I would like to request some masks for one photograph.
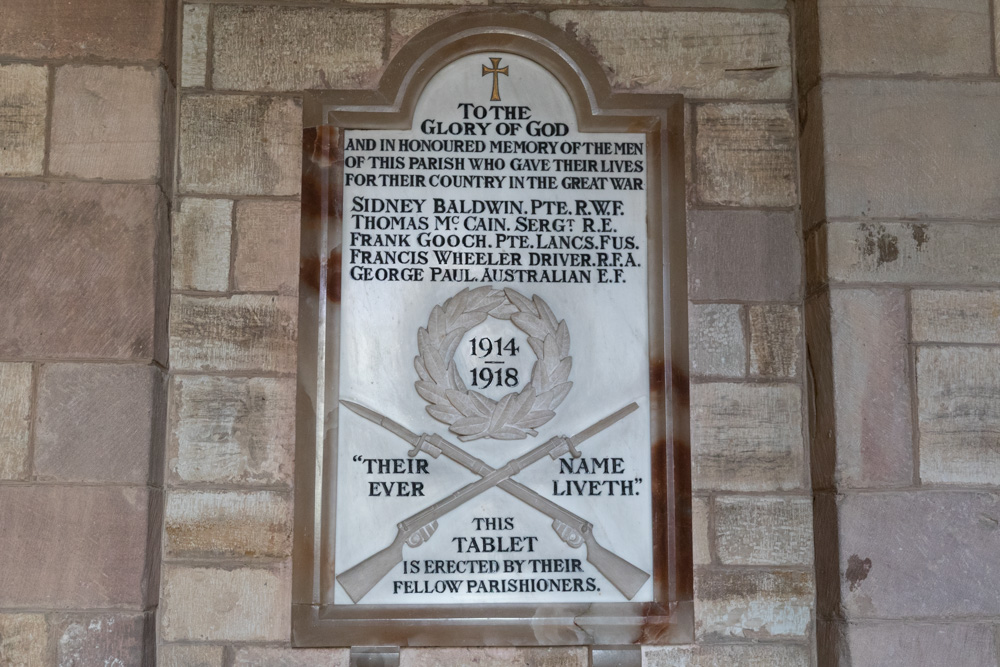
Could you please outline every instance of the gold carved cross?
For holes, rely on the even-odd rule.
[[[498,68],[501,58],[490,57],[492,68],[489,68],[485,65],[482,66],[482,76],[493,74],[493,82],[492,93],[490,101],[500,101],[498,74],[509,76],[509,67]]]

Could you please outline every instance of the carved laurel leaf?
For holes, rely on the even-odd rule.
[[[468,436],[481,434],[485,432],[489,423],[489,419],[477,416],[475,417],[464,417],[457,420],[452,424],[450,430],[461,435]]]
[[[427,326],[418,330],[418,354],[413,363],[420,379],[415,384],[418,394],[428,402],[427,412],[445,424],[464,441],[486,437],[503,440],[521,439],[538,434],[535,428],[555,417],[554,408],[564,399],[573,384],[567,381],[572,365],[569,349],[569,332],[564,321],[558,321],[545,301],[537,294],[530,299],[510,288],[499,290],[484,286],[471,290],[465,288],[431,310]],[[488,318],[507,319],[528,335],[528,343],[537,358],[531,372],[531,381],[519,392],[513,392],[496,401],[466,387],[452,360],[467,332]]]
[[[533,315],[520,312],[512,315],[511,319],[516,326],[532,336],[543,340],[548,332],[547,328],[541,319]]]

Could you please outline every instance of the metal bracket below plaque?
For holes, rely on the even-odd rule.
[[[349,663],[350,667],[398,667],[400,662],[399,647],[393,646],[354,646],[350,648],[350,654]]]

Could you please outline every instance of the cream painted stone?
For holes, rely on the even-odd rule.
[[[907,367],[906,296],[899,290],[837,290],[830,292],[830,313],[828,321],[832,343],[832,382],[836,445],[828,444],[835,452],[835,472],[838,485],[847,487],[896,486],[911,484],[913,475],[911,396]],[[816,349],[819,364],[826,357]]]
[[[170,313],[170,357],[172,370],[294,372],[296,356],[297,298],[261,295],[234,295],[230,297],[197,297],[178,295],[173,298]]]
[[[693,564],[698,565],[707,565],[711,563],[712,559],[710,540],[711,521],[710,514],[711,501],[708,497],[694,496],[692,500],[692,534]]]
[[[810,649],[806,646],[783,643],[754,643],[752,644],[731,644],[715,645],[709,644],[686,646],[643,646],[643,667],[811,667]]]
[[[235,291],[277,291],[284,294],[295,294],[298,286],[299,258],[300,203],[291,201],[269,201],[243,200],[236,205],[235,218],[235,255],[233,261],[233,278]]]
[[[736,378],[743,377],[746,372],[746,347],[741,312],[742,307],[738,304],[691,304],[689,308],[689,332],[691,373],[697,375]]]
[[[867,282],[900,284],[915,283],[942,285],[967,284],[994,284],[1000,281],[1000,255],[996,251],[1000,238],[1000,226],[956,223],[913,223],[881,222],[859,223],[841,222],[826,225],[828,274],[831,281],[844,283]]]
[[[789,565],[812,566],[813,560],[812,500],[806,497],[719,496],[715,500],[715,518],[714,529],[716,550],[720,563],[727,565]]]
[[[265,557],[287,557],[291,555],[292,526],[292,502],[289,494],[269,491],[189,491],[175,490],[168,492],[164,516],[164,552],[166,557],[183,558],[224,557],[238,558]]]
[[[788,207],[798,204],[796,181],[796,126],[790,107],[780,104],[710,104],[696,107],[696,120],[694,189],[696,199],[704,204],[751,207],[757,206]]]
[[[799,307],[788,305],[754,305],[749,307],[750,353],[750,374],[754,376],[773,378],[794,378],[798,374],[802,329]]]
[[[158,662],[163,667],[223,667],[224,653],[225,647],[209,645],[173,645],[168,644],[158,647]]]
[[[789,25],[787,16],[775,13],[696,12],[628,12],[563,10],[552,12],[550,20],[590,49],[603,65],[614,87],[645,92],[679,93],[691,98],[764,99],[785,99],[791,96],[791,60],[789,42]]]
[[[295,412],[295,382],[291,379],[203,377],[176,376],[172,379],[167,454],[168,479],[175,483],[194,483],[287,485],[292,479]]]
[[[775,385],[709,383],[691,385],[691,429],[692,485],[698,490],[766,491],[802,488],[805,474],[801,406],[801,389],[796,385],[787,384]]]
[[[173,290],[228,291],[229,285],[233,201],[229,200],[185,197],[181,199],[172,215],[171,233],[172,237],[171,276]]]
[[[957,343],[1000,344],[1000,291],[974,290],[913,290],[911,294],[912,322],[912,333],[914,341]]]
[[[993,220],[1000,217],[1000,200],[995,191],[1000,178],[1000,96],[1000,82],[850,78],[828,80],[821,83],[825,145],[826,212],[827,218],[927,218],[974,219]],[[956,282],[968,271],[969,263],[964,258],[950,267],[957,270]],[[973,245],[973,261],[983,251]]]
[[[214,24],[212,87],[221,90],[296,91],[307,89],[367,87],[376,82],[383,63],[382,49],[385,38],[385,15],[382,11],[345,9],[338,7],[289,7],[221,5],[214,6]]]
[[[928,74],[944,76],[992,73],[990,1],[981,0],[820,0],[819,5],[819,21],[823,36],[819,43],[823,73],[870,74]]]
[[[287,641],[290,627],[291,593],[291,569],[288,562],[266,567],[226,569],[167,564],[163,569],[160,605],[160,636],[163,641]]]
[[[815,591],[812,571],[720,570],[700,569],[695,572],[695,630],[698,640],[747,639],[775,639],[783,637],[806,637],[810,632]]]
[[[32,380],[32,367],[30,363],[0,363],[0,479],[5,480],[25,479],[30,472],[29,445],[31,422]]]
[[[45,148],[45,129],[47,110],[47,97],[48,75],[46,67],[24,64],[0,65],[0,176],[29,176],[42,174]]]
[[[438,21],[461,12],[460,8],[452,9],[389,9],[389,29],[390,57],[394,56],[411,37]],[[487,0],[478,0],[485,4]],[[462,2],[466,5],[474,3]]]
[[[182,96],[180,106],[179,164],[179,188],[184,193],[271,195],[294,195],[299,192],[301,163],[301,104],[296,100],[270,97],[195,94]]]
[[[207,54],[208,48],[207,39],[210,5],[204,4],[185,4],[183,8],[183,25],[181,75],[181,87],[205,87],[207,79]]]
[[[439,648],[433,649],[403,648],[400,653],[400,667],[439,667],[443,665],[450,667],[510,667],[514,665],[523,665],[533,667],[587,667],[588,661],[586,649],[577,647],[530,648],[512,647],[492,647],[490,648]]]
[[[1000,348],[984,347],[967,348],[953,347],[944,348],[920,347],[917,353],[917,383],[920,442],[920,479],[925,483],[1000,485],[1000,397],[997,387],[1000,364]]]
[[[116,180],[146,180],[156,178],[159,172],[161,129],[161,112],[165,98],[166,79],[162,70],[137,67],[69,65],[56,68],[49,168],[55,175]]]
[[[235,651],[233,667],[349,667],[350,649],[315,649],[259,647],[239,647]]]
[[[45,615],[38,613],[0,613],[0,664],[12,667],[40,667],[51,663],[48,635],[48,627]]]

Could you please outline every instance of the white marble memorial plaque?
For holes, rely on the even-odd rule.
[[[338,431],[336,437],[335,605],[403,605],[651,601],[654,597],[647,240],[647,149],[645,133],[579,133],[571,98],[552,75],[533,61],[512,53],[490,52],[461,57],[437,72],[418,97],[410,130],[348,130],[344,133]]]

